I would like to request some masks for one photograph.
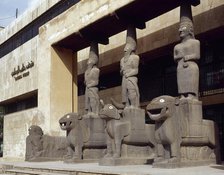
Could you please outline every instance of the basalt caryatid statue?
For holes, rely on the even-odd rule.
[[[177,80],[179,97],[175,98],[170,96],[161,96],[154,99],[150,102],[146,108],[150,118],[155,121],[155,135],[157,146],[157,156],[154,160],[153,166],[156,167],[173,168],[185,166],[193,166],[212,163],[216,163],[216,156],[218,148],[216,141],[216,128],[213,121],[205,120],[203,119],[202,110],[202,102],[198,100],[199,69],[196,62],[200,57],[200,42],[194,38],[193,24],[191,8],[191,4],[187,1],[183,1],[180,10],[180,26],[179,30],[181,41],[181,43],[177,44],[174,49],[174,60],[178,63],[177,70]]]
[[[127,30],[127,34],[126,43],[124,50],[124,56],[121,60],[120,65],[120,70],[122,77],[122,103],[120,104],[112,99],[112,104],[103,105],[105,106],[99,111],[99,116],[106,121],[107,147],[107,153],[104,158],[100,160],[100,165],[113,165],[136,164],[145,164],[150,162],[154,156],[153,152],[154,144],[154,125],[150,124],[145,124],[145,111],[139,108],[139,100],[138,77],[137,79],[138,72],[139,60],[139,56],[135,54],[137,43],[136,34],[136,30],[134,26],[129,26]]]
[[[26,139],[26,149],[25,160],[28,161],[34,161],[38,162],[40,161],[59,160],[63,160],[63,157],[66,152],[66,139],[63,137],[50,136],[43,133],[43,131],[40,127],[36,125],[32,125],[28,130],[29,134]]]
[[[138,74],[139,60],[139,56],[135,53],[136,51],[137,43],[136,34],[136,30],[133,26],[129,26],[127,30],[127,34],[126,43],[124,50],[124,57],[121,59],[120,64],[120,72],[122,76],[122,103],[127,107],[133,107],[138,108],[139,106],[139,102],[140,98],[138,84],[138,80],[137,76]]]
[[[105,126],[104,121],[98,116],[100,106],[100,102],[98,92],[99,75],[100,71],[97,65],[99,58],[98,47],[98,43],[94,42],[91,42],[89,58],[87,62],[87,69],[85,72],[85,83],[86,87],[85,98],[85,104],[86,114],[82,115],[76,113],[69,113],[63,116],[59,121],[61,129],[67,132],[66,140],[67,138],[67,152],[64,158],[65,162],[73,163],[71,162],[95,161],[103,156],[106,148],[106,138],[104,126]]]
[[[99,105],[100,107],[98,91],[99,77],[100,71],[97,65],[99,58],[98,49],[98,45],[96,42],[92,42],[91,44],[89,58],[87,62],[87,68],[84,75],[86,88],[85,93],[85,109],[87,113],[87,115],[93,116],[97,116],[99,111]]]
[[[197,62],[200,58],[200,41],[196,39],[195,39],[194,35],[193,20],[192,21],[191,5],[187,4],[187,2],[181,6],[181,16],[180,21],[179,34],[181,41],[181,43],[177,44],[174,48],[174,57],[175,63],[176,61],[178,65],[177,68],[177,76],[178,92],[181,96],[181,98],[199,99],[198,98],[199,76],[199,69],[197,63]]]

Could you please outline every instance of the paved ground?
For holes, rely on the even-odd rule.
[[[109,166],[100,166],[96,163],[88,163],[70,164],[66,164],[62,162],[42,162],[38,163],[22,162],[0,162],[0,164],[8,164],[21,167],[40,168],[48,169],[74,171],[84,172],[103,173],[115,173],[131,175],[133,174],[144,175],[197,175],[224,175],[224,166],[222,165],[199,166],[199,167],[180,168],[176,169],[164,169],[154,168],[153,169],[151,165],[147,165],[117,166],[113,167]]]

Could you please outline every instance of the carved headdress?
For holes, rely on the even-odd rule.
[[[184,26],[188,28],[190,32],[191,35],[194,36],[193,20],[192,15],[191,4],[188,2],[182,2],[181,6],[180,7],[180,28]]]
[[[137,43],[136,32],[136,28],[133,26],[128,26],[127,31],[126,43],[125,50],[127,49],[131,49],[132,51],[136,51]]]
[[[99,58],[98,43],[94,42],[91,42],[90,47],[89,57],[89,61],[95,65],[98,63],[99,59]]]

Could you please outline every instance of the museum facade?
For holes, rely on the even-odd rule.
[[[86,69],[90,43],[92,39],[99,42],[99,66],[100,70],[99,91],[100,98],[109,104],[111,95],[116,101],[121,101],[121,90],[120,61],[123,56],[123,52],[126,36],[126,27],[128,23],[133,23],[138,27],[137,34],[138,41],[137,50],[140,60],[138,80],[140,95],[141,107],[144,108],[154,98],[161,95],[177,96],[176,64],[173,58],[173,47],[179,40],[178,30],[179,24],[179,0],[172,0],[169,4],[162,0],[152,1],[144,0],[140,1],[132,0],[55,0],[42,0],[39,6],[26,12],[7,27],[0,31],[0,104],[4,117],[3,158],[8,159],[25,159],[25,141],[28,134],[28,128],[32,125],[40,125],[45,133],[54,136],[64,135],[58,123],[59,118],[69,112],[75,112],[84,113],[84,73]],[[199,63],[200,74],[199,95],[200,99],[203,103],[203,115],[205,119],[210,119],[216,122],[219,127],[219,132],[222,160],[224,160],[224,63],[224,19],[224,2],[220,0],[204,0],[197,6],[197,0],[191,0],[196,3],[192,8],[195,33],[196,38],[201,41],[201,57]],[[147,117],[147,123],[151,121]]]

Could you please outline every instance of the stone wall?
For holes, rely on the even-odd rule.
[[[38,70],[37,63],[38,41],[38,37],[36,37],[31,40],[27,42],[23,45],[0,59],[0,85],[1,83],[0,92],[0,102],[2,102],[21,95],[38,89],[37,78],[37,68]],[[23,66],[24,65],[26,70],[21,70]],[[15,72],[19,70],[21,71],[17,72]],[[33,66],[30,65],[33,63]]]
[[[4,123],[3,152],[3,157],[6,159],[11,160],[20,159],[24,160],[25,156],[25,152],[26,146],[25,148],[26,138],[28,135],[28,130],[31,125],[38,125],[42,127],[44,131],[46,129],[45,124],[44,124],[47,119],[37,108],[34,108],[20,112],[18,112],[7,115],[4,116]]]

